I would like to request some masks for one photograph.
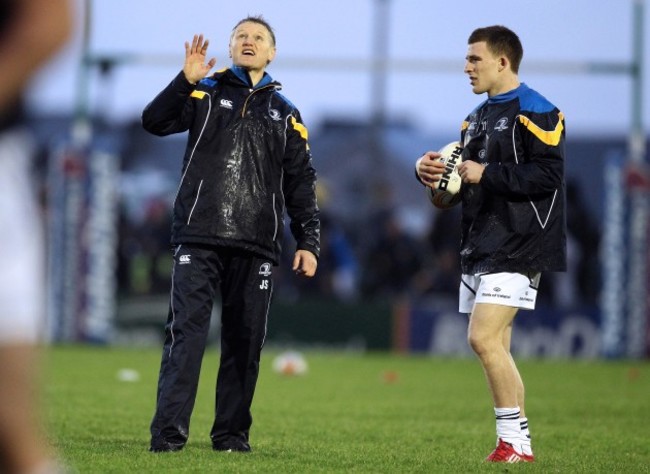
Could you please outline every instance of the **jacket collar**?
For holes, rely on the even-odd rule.
[[[249,87],[253,87],[251,81],[248,71],[244,68],[238,66],[232,65],[230,69],[237,78]],[[274,82],[271,76],[265,71],[262,79],[252,88],[257,89],[266,86]]]
[[[522,94],[525,90],[529,89],[525,83],[521,83],[518,87],[509,91],[489,98],[487,103],[495,103],[506,102],[514,99],[518,96]]]

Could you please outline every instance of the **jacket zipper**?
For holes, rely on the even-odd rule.
[[[241,116],[242,118],[245,116],[245,112],[248,104],[249,99],[256,93],[265,89],[274,88],[275,88],[275,84],[269,84],[258,89],[254,89],[248,96],[246,99],[242,108]]]
[[[272,198],[272,203],[274,218],[274,227],[273,240],[275,241],[277,237],[278,231],[278,217],[276,207],[276,195],[277,194],[273,193]],[[276,87],[273,83],[265,86],[258,89],[254,89],[248,96],[245,101],[241,113],[241,117],[244,118],[246,109],[249,101],[252,96],[256,93],[263,90]]]

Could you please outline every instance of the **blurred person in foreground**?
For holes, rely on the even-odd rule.
[[[233,65],[206,77],[217,59],[205,60],[209,41],[199,34],[186,44],[184,69],[143,111],[143,127],[151,133],[162,136],[189,130],[187,149],[183,160],[182,175],[173,210],[172,241],[174,257],[170,303],[158,386],[156,411],[151,424],[151,452],[179,451],[186,444],[213,304],[218,292],[221,297],[221,356],[217,379],[215,420],[210,434],[213,450],[250,452],[249,434],[252,418],[250,410],[258,377],[260,357],[266,334],[267,320],[273,289],[273,267],[279,263],[285,206],[291,222],[290,227],[297,244],[291,268],[298,274],[311,278],[315,274],[320,247],[320,223],[315,190],[316,176],[307,139],[308,133],[295,106],[279,93],[281,86],[264,71],[276,54],[275,34],[263,17],[247,17],[236,24],[230,36],[229,50]]]
[[[477,29],[469,35],[465,69],[475,94],[487,93],[487,99],[472,111],[462,124],[461,142],[464,146],[459,172],[462,178],[461,259],[462,273],[459,298],[459,312],[469,314],[468,342],[481,362],[493,400],[496,419],[497,447],[486,459],[491,462],[530,462],[534,460],[527,418],[524,409],[524,386],[510,351],[513,322],[519,309],[534,310],[541,272],[566,271],[566,239],[564,157],[565,130],[563,113],[545,98],[518,80],[518,69],[524,52],[517,34],[502,26],[492,26]],[[440,178],[445,166],[437,161],[439,153],[427,152],[416,163],[417,176],[426,185],[431,185]]]
[[[3,232],[0,278],[0,294],[2,330],[0,336],[0,472],[12,474],[59,472],[53,454],[47,444],[43,430],[38,397],[39,391],[39,347],[43,342],[45,326],[44,286],[45,276],[42,220],[35,193],[36,188],[30,168],[35,149],[25,125],[23,105],[23,94],[36,72],[63,47],[72,31],[72,12],[67,0],[1,0],[0,5],[0,127],[0,188],[3,196],[0,208],[0,224]]]

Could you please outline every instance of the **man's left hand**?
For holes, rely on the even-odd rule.
[[[294,256],[293,263],[293,269],[297,274],[302,275],[308,277],[312,277],[315,275],[317,267],[317,259],[315,255],[309,251],[305,250],[297,250]]]
[[[462,179],[463,183],[475,184],[479,183],[482,177],[485,167],[485,165],[469,160],[462,162],[458,167],[458,172]]]

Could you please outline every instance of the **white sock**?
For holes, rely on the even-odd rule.
[[[524,454],[532,456],[533,455],[531,443],[531,438],[529,429],[528,424],[528,418],[524,417],[519,418],[521,434],[521,442],[523,455]]]
[[[519,420],[520,416],[520,409],[518,406],[513,408],[494,408],[496,419],[496,427],[497,437],[513,446],[516,452],[522,453],[522,441],[521,428]]]

